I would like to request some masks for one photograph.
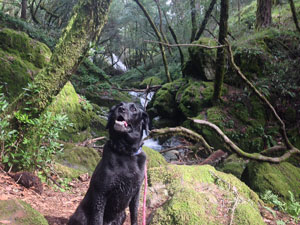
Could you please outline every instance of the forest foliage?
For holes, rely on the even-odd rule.
[[[62,148],[59,140],[62,131],[72,125],[67,116],[44,111],[70,79],[80,97],[82,104],[82,110],[90,113],[95,109],[100,114],[98,108],[93,106],[90,102],[106,107],[119,101],[131,99],[126,95],[118,91],[122,88],[138,88],[143,89],[155,85],[164,85],[156,94],[157,99],[161,98],[165,104],[161,109],[164,114],[170,115],[168,104],[173,103],[174,119],[179,115],[186,120],[181,122],[187,126],[189,116],[204,116],[198,114],[202,109],[211,107],[211,111],[228,100],[235,104],[230,105],[241,120],[248,112],[240,106],[247,102],[251,102],[252,111],[256,111],[254,101],[262,101],[271,117],[260,121],[259,114],[256,121],[249,125],[260,123],[252,132],[261,136],[265,143],[261,144],[266,150],[271,150],[270,157],[278,157],[277,153],[271,152],[278,147],[282,154],[290,151],[297,154],[300,143],[300,109],[299,92],[300,88],[299,69],[300,51],[299,47],[300,33],[298,24],[300,16],[300,0],[282,0],[222,0],[218,1],[176,0],[138,0],[102,1],[87,3],[77,0],[13,0],[8,2],[0,0],[0,22],[1,36],[5,36],[4,27],[27,33],[29,37],[39,41],[48,46],[53,52],[50,61],[39,67],[37,72],[32,74],[31,81],[22,88],[22,95],[14,94],[5,80],[9,74],[0,77],[0,139],[1,159],[7,169],[28,170],[44,169],[50,166],[54,155],[58,154]],[[193,107],[184,104],[194,98],[201,99],[193,91],[193,87],[203,90],[202,80],[209,83],[209,96],[205,95],[205,105],[197,106],[195,112],[190,112]],[[8,63],[15,52],[0,43],[0,59]],[[228,96],[222,99],[227,91],[223,84],[239,90],[231,100]],[[253,152],[244,154],[244,157],[261,159],[258,154],[267,152],[258,148]],[[224,128],[231,131],[236,128],[234,119],[224,122]],[[26,52],[18,58],[32,61],[35,56],[33,52]],[[232,131],[232,139],[239,142],[242,138]],[[188,114],[177,114],[177,106]],[[174,99],[180,99],[183,95],[184,99],[178,104]],[[90,13],[87,9],[93,9],[95,13]],[[181,90],[180,84],[188,88]],[[17,51],[26,50],[21,47]],[[209,72],[211,76],[203,76]],[[259,97],[253,100],[255,94]]]

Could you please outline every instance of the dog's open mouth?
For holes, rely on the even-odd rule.
[[[121,116],[120,116],[115,120],[114,129],[115,130],[121,132],[128,132],[128,133],[132,131],[132,127],[130,123],[129,125],[126,120]]]

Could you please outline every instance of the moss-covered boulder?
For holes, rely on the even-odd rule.
[[[143,146],[143,151],[146,153],[147,157],[147,168],[151,168],[155,167],[166,166],[167,164],[167,163],[164,157],[158,152],[146,146]]]
[[[230,173],[240,179],[243,172],[246,167],[248,160],[244,160],[246,159],[240,157],[236,154],[232,154],[221,163],[217,168],[218,170],[226,173]]]
[[[279,164],[272,164],[265,162],[266,163],[251,161],[247,166],[245,170],[242,175],[242,180],[252,189],[258,193],[263,194],[265,191],[270,190],[281,198],[285,200],[289,200],[290,196],[289,191],[293,193],[295,197],[299,202],[300,198],[300,168],[296,167],[291,164],[287,162],[283,162]]]
[[[33,209],[30,205],[23,201],[19,200],[1,200],[0,203],[0,224],[24,225],[48,225],[48,223],[46,219],[37,211]]]
[[[51,53],[50,49],[44,44],[40,42],[34,40],[29,37],[26,33],[13,30],[7,28],[3,28],[5,29],[0,30],[0,48],[5,51],[12,54],[18,56],[24,60],[31,62],[38,68],[43,68],[50,61]]]
[[[1,60],[0,69],[0,84],[4,86],[3,90],[9,101],[12,101],[14,97],[18,96],[22,92],[22,88],[23,88],[31,81],[41,68],[43,68],[49,61],[51,56],[51,52],[49,48],[44,44],[34,40],[29,37],[26,33],[22,32],[15,31],[10,29],[5,28],[0,30],[0,62]]]
[[[189,85],[179,90],[176,95],[176,100],[179,104],[179,106],[178,106],[180,110],[184,116],[189,117],[195,116],[204,108],[206,108],[211,105],[210,100],[212,96],[213,92],[213,83],[211,82],[202,82],[191,80],[190,79]]]
[[[63,153],[60,155],[58,155],[56,161],[63,165],[77,170],[83,172],[87,172],[91,174],[93,172],[100,160],[100,158],[99,154],[96,150],[92,148],[84,147],[77,146],[73,144],[65,144]],[[64,171],[67,175],[69,171],[65,171],[66,168],[60,166],[62,174]]]
[[[174,119],[178,120],[180,113],[177,106],[176,97],[177,92],[180,88],[184,88],[186,85],[188,81],[184,79],[178,79],[173,82],[163,85],[161,89],[155,94],[151,101],[148,105],[148,110],[147,110],[151,118],[158,116],[162,118]]]
[[[261,201],[257,195],[236,177],[217,171],[212,166],[180,166],[170,165],[166,167],[156,168],[149,169],[149,189],[152,190],[151,187],[160,187],[162,195],[165,202],[154,214],[150,224],[193,224],[197,225],[220,224],[229,224],[231,215],[228,212],[228,208],[232,208],[234,203],[236,202],[233,224],[265,224],[260,214],[259,208]],[[154,193],[150,193],[148,199],[150,205]]]
[[[100,107],[96,105],[93,105],[84,98],[80,96],[76,93],[74,87],[69,81],[60,92],[48,108],[47,110],[51,112],[57,113],[61,113],[68,116],[69,121],[74,125],[62,133],[61,138],[62,140],[76,142],[83,141],[87,139],[92,137],[91,132],[98,136],[102,136],[106,134],[105,125],[106,127],[106,119],[104,116],[105,111],[102,111]]]
[[[193,77],[203,81],[213,80],[215,75],[215,65],[216,49],[207,49],[195,46],[191,47],[189,47],[189,60],[185,63],[183,71],[183,73],[187,76]],[[213,39],[207,38],[200,38],[200,39],[194,42],[193,43],[193,44],[197,44],[209,46],[217,46],[217,42]]]

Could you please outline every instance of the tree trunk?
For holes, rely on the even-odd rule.
[[[191,16],[191,22],[192,26],[191,33],[191,42],[193,42],[195,40],[195,36],[197,31],[196,22],[196,11],[195,0],[190,0],[190,4]]]
[[[14,102],[10,104],[6,111],[0,115],[2,118],[7,115],[11,116],[11,121],[15,123],[14,112],[20,111],[25,112],[25,108],[27,109],[25,113],[36,119],[40,114],[52,101],[53,97],[57,95],[76,70],[82,59],[90,48],[90,43],[96,40],[99,36],[103,26],[107,19],[107,15],[111,0],[80,0],[74,8],[73,13],[68,25],[63,32],[55,48],[49,63],[47,67],[40,71],[36,76],[32,84],[28,86],[26,91],[19,96]]]
[[[215,102],[219,101],[221,95],[225,70],[225,56],[226,56],[225,52],[225,48],[218,48],[217,52],[216,67],[216,72],[214,84],[213,102]],[[221,12],[220,17],[219,36],[218,41],[220,45],[225,45],[226,43],[226,39],[228,31],[228,18],[229,4],[229,0],[221,0]]]
[[[21,19],[26,20],[27,16],[26,9],[27,11],[27,0],[22,0],[21,7]]]
[[[258,29],[268,27],[271,25],[272,21],[271,8],[272,10],[272,0],[257,0],[257,4],[256,19],[256,29]]]
[[[292,13],[293,19],[296,27],[299,32],[300,32],[300,29],[297,17],[297,15],[295,7],[293,0],[289,0],[290,6]]]
[[[169,23],[167,16],[165,12],[166,11],[163,11],[166,22],[168,26],[168,28],[174,40],[174,41],[177,45],[179,44],[176,34],[174,30]],[[184,64],[184,55],[182,50],[180,46],[177,47],[180,55],[181,67],[181,71],[183,70]],[[184,74],[182,72],[182,74],[184,78]]]
[[[207,23],[214,7],[214,4],[215,6],[217,0],[212,0],[207,11],[206,12],[205,16],[199,29],[196,35],[195,34],[195,39],[193,40],[198,40],[202,34],[205,29]]]
[[[241,4],[240,0],[237,1],[238,9],[238,21],[240,25],[241,17]]]
[[[149,14],[142,4],[141,4],[139,0],[132,0],[135,1],[140,8],[143,12],[151,26],[157,37],[159,41],[163,43],[164,41],[162,36],[151,18]],[[169,72],[168,65],[167,56],[166,58],[165,50],[164,46],[161,44],[159,44],[159,46],[162,56],[163,62],[165,69],[165,71],[168,82],[171,82],[172,80]]]

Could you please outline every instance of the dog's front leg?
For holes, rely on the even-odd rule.
[[[135,196],[131,199],[129,206],[130,211],[131,225],[138,225],[138,211],[139,203],[139,199],[140,189]]]
[[[95,203],[93,207],[93,211],[89,222],[89,225],[102,225],[104,224],[103,220],[104,216],[104,212],[106,201],[103,196],[97,196],[94,201],[95,201]]]

